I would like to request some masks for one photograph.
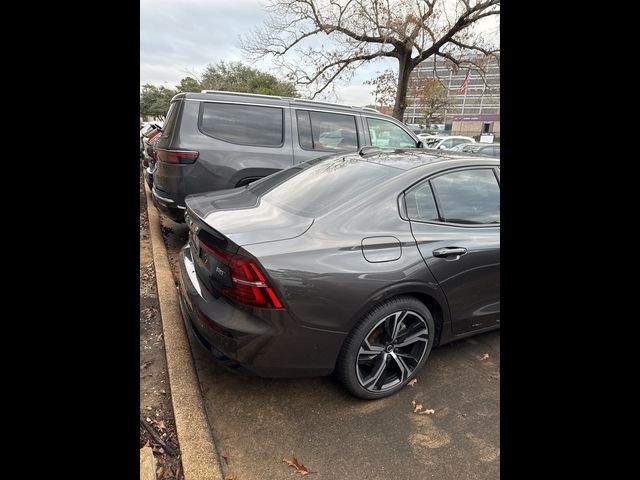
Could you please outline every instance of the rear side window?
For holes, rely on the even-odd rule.
[[[437,210],[431,187],[430,182],[425,182],[406,194],[405,198],[408,217],[413,220],[424,221],[439,221]]]
[[[496,177],[492,169],[475,169],[453,172],[439,176],[431,180],[432,187],[436,196],[441,220],[445,222],[464,224],[485,224],[500,223],[500,191]]]
[[[180,105],[178,101],[173,101],[170,105],[164,124],[163,129],[161,136],[164,137],[169,137],[171,134],[176,123],[178,115],[179,105]]]
[[[246,145],[277,147],[283,145],[283,137],[284,112],[283,108],[251,105],[203,102],[200,111],[199,127],[202,132],[215,138],[232,143]]]
[[[492,169],[472,169],[444,174],[422,183],[405,194],[405,202],[409,219],[419,221],[431,222],[435,221],[462,224],[500,224],[500,218],[499,204],[500,200],[500,191],[496,177]]]
[[[311,111],[297,110],[296,112],[299,140],[299,144],[303,149],[325,151],[339,151],[358,150],[358,145],[356,121],[355,116],[339,114]]]

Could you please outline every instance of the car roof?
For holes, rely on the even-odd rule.
[[[299,106],[313,108],[325,108],[351,111],[364,112],[390,118],[388,115],[383,114],[377,110],[369,107],[360,107],[291,97],[227,91],[205,90],[198,93],[190,92],[180,93],[174,96],[172,101],[180,99],[191,100],[211,100],[234,102],[249,102],[257,104],[261,104],[279,106]]]
[[[447,150],[419,149],[393,150],[382,150],[375,147],[365,147],[357,154],[353,154],[353,156],[359,155],[363,161],[396,168],[403,170],[408,170],[427,165],[434,165],[454,160],[464,160],[471,164],[475,163],[485,165],[489,162],[497,166],[500,164],[500,160],[496,158],[473,156],[466,153]]]

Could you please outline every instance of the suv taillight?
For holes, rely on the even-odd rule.
[[[195,151],[190,151],[157,149],[157,157],[158,161],[166,163],[177,164],[193,164],[199,156],[199,152]]]
[[[257,264],[250,259],[241,255],[228,253],[213,245],[211,245],[199,238],[200,245],[221,261],[229,266],[233,287],[223,287],[222,290],[223,295],[240,303],[263,308],[272,309],[282,309],[284,308],[273,289],[268,283],[264,275]]]

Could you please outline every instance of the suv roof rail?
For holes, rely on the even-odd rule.
[[[243,96],[247,96],[271,98],[275,98],[283,100],[288,100],[292,102],[304,104],[307,103],[330,106],[334,107],[338,106],[344,108],[372,111],[377,113],[381,113],[374,108],[343,105],[338,103],[334,103],[300,98],[281,96],[260,94],[244,92],[223,91],[217,90],[201,90],[200,93],[207,94],[221,94]]]
[[[286,99],[288,97],[284,97],[275,95],[269,95],[252,93],[244,92],[222,91],[218,90],[201,90],[200,94],[201,93],[210,94],[208,93],[215,94],[225,94],[229,95],[248,96],[252,96],[272,98]]]

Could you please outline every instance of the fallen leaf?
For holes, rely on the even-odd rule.
[[[297,458],[294,455],[291,460],[287,459],[288,458],[283,458],[282,462],[285,463],[291,467],[295,468],[296,473],[300,473],[302,477],[303,476],[310,474],[315,472],[313,472],[309,471],[304,465],[298,462]]]
[[[237,477],[235,473],[231,473],[225,477],[225,480],[237,480]]]
[[[432,409],[429,409],[425,410],[421,412],[418,413],[420,414],[433,414],[436,412]]]
[[[414,387],[417,382],[417,379],[414,379],[409,382],[408,383],[409,386]]]
[[[423,405],[422,404],[418,404],[414,402],[413,401],[414,407],[414,413],[419,411],[423,409]]]
[[[484,360],[488,359],[489,358],[489,354],[487,353],[485,353],[480,359],[481,361]]]
[[[164,432],[167,428],[164,422],[164,420],[160,420],[160,421],[153,420],[152,423],[157,427],[160,432]]]
[[[165,467],[161,466],[156,470],[156,476],[159,480],[160,479],[163,477],[164,473],[164,468]]]

